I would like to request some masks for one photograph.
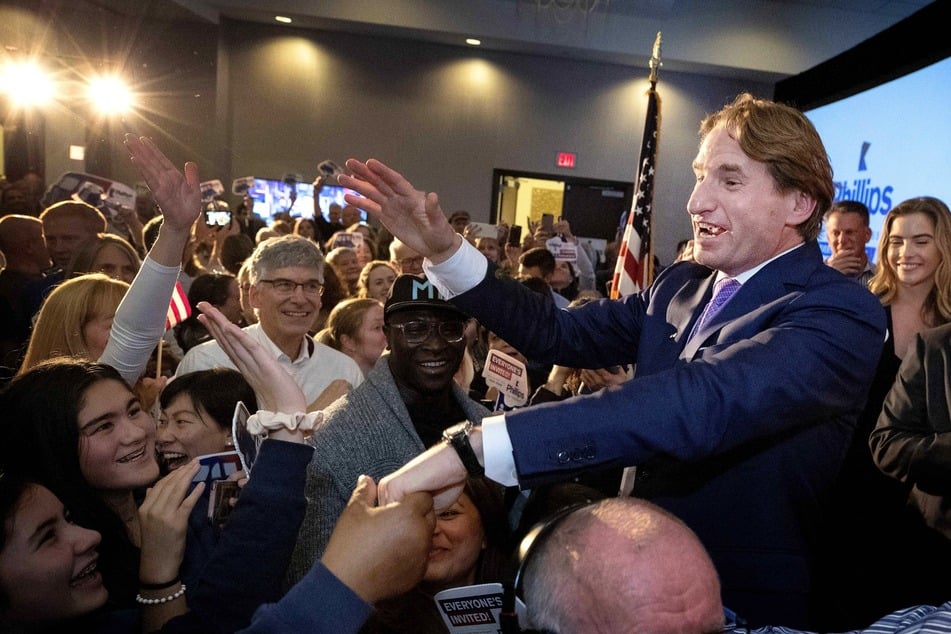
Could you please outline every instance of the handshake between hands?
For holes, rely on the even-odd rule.
[[[370,603],[406,592],[419,582],[425,572],[437,514],[453,504],[463,490],[468,474],[456,451],[447,443],[438,443],[377,484],[369,476],[361,476],[347,506],[337,522],[322,559],[327,568],[364,600]],[[475,451],[481,454],[481,432],[476,428],[469,437]]]

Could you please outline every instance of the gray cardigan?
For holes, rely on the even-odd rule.
[[[384,355],[367,376],[365,382],[325,410],[325,421],[317,428],[309,441],[316,449],[309,466],[306,489],[307,508],[288,573],[288,581],[294,583],[303,577],[324,550],[337,520],[347,504],[360,474],[370,475],[376,481],[396,470],[426,449],[415,430]],[[480,404],[474,401],[454,382],[453,392],[469,420],[478,423],[490,412]],[[446,427],[460,421],[446,420]]]

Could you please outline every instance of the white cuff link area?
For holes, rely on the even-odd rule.
[[[323,411],[287,413],[259,410],[249,417],[247,423],[247,428],[250,433],[256,435],[266,435],[270,431],[286,428],[291,431],[301,431],[309,435],[323,420]]]

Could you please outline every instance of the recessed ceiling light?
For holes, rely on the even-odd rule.
[[[481,44],[481,40],[474,38],[468,38],[465,40],[467,44],[474,46],[480,46]]]
[[[292,23],[292,19],[290,17],[277,15],[279,16],[275,16],[275,20],[278,22],[288,24]]]

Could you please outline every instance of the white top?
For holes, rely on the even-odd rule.
[[[305,337],[305,343],[298,357],[292,360],[271,341],[258,323],[244,328],[245,332],[271,352],[279,362],[295,380],[301,388],[308,402],[312,403],[335,379],[342,379],[349,382],[352,387],[356,387],[363,382],[363,374],[356,362],[350,357],[309,337]],[[195,346],[188,351],[177,367],[175,377],[190,372],[218,367],[237,369],[217,342],[213,340]]]
[[[98,361],[114,367],[130,385],[134,384],[144,371],[152,352],[162,338],[171,296],[180,270],[180,266],[164,266],[146,256],[140,269],[116,310],[107,345]]]

